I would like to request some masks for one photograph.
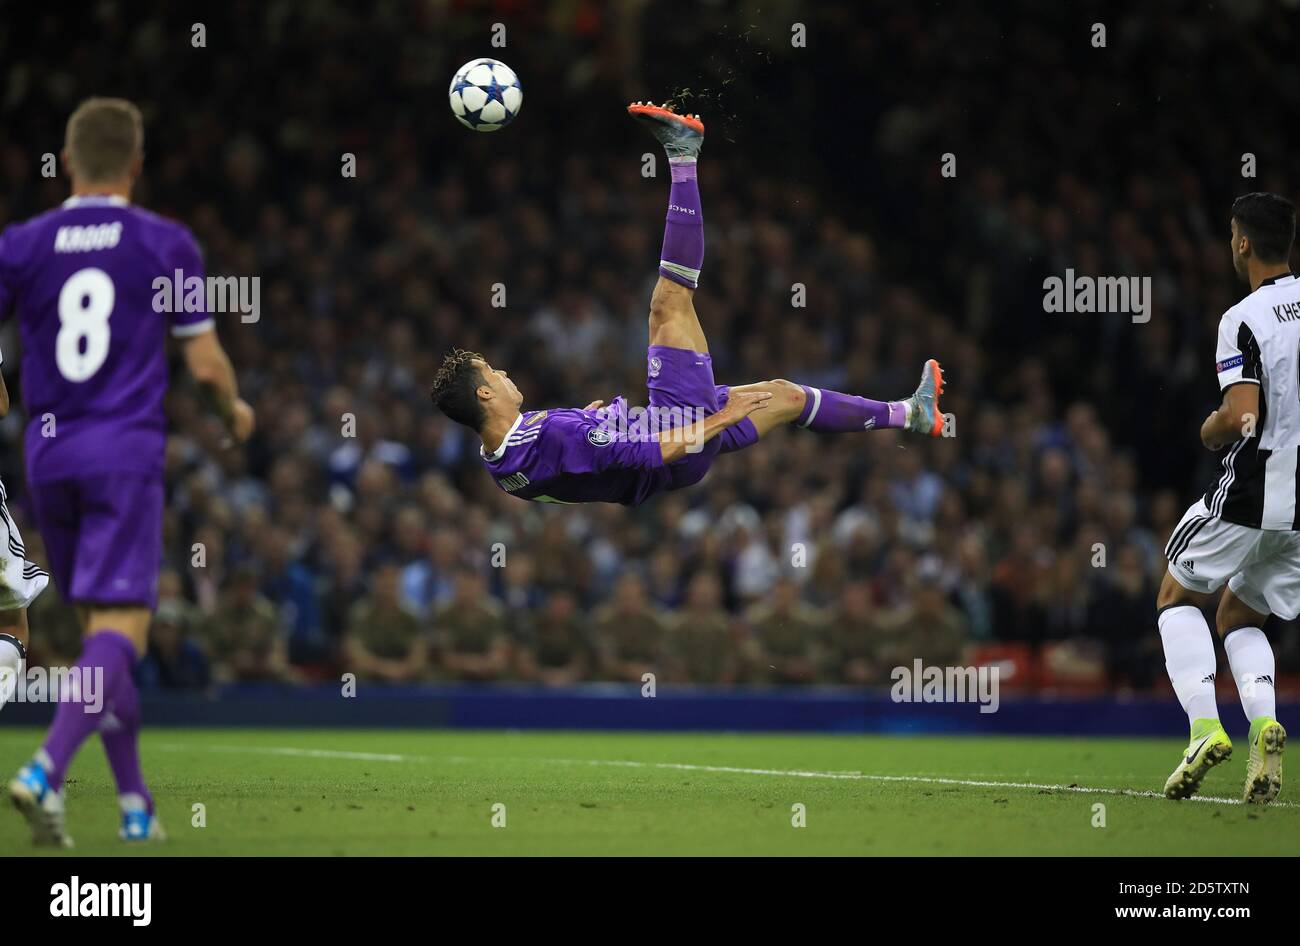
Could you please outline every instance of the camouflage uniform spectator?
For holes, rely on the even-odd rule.
[[[456,576],[453,599],[435,613],[433,624],[439,665],[443,675],[453,680],[478,681],[497,680],[508,674],[511,662],[511,645],[502,609],[498,603],[489,597],[483,577],[471,569],[462,569]]]
[[[219,682],[273,681],[294,679],[288,660],[287,644],[273,605],[258,592],[258,574],[249,564],[234,568],[228,587],[221,593],[215,612],[201,622],[200,631],[213,665],[214,678]]]
[[[643,675],[654,670],[660,657],[665,630],[663,618],[649,601],[644,580],[635,572],[627,572],[616,584],[611,602],[596,613],[594,623],[598,645],[599,667],[601,679],[642,683]]]
[[[415,682],[427,676],[429,669],[428,647],[421,621],[401,603],[398,594],[399,571],[395,564],[389,563],[377,568],[372,576],[370,594],[354,605],[351,611],[344,640],[345,666],[360,678],[393,683]]]

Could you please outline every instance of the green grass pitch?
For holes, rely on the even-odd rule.
[[[81,854],[256,855],[710,855],[1044,854],[1049,855],[1283,855],[1300,849],[1300,809],[1285,786],[1277,805],[1262,810],[1235,803],[1243,779],[1245,746],[1208,778],[1202,794],[1216,801],[1174,803],[1146,794],[1158,791],[1183,746],[1174,740],[439,731],[167,729],[145,732],[143,758],[170,840],[165,844],[129,848],[115,839],[118,815],[101,747],[90,743],[73,765],[67,792],[69,829]],[[0,729],[0,771],[11,773],[26,759],[42,735],[34,729]],[[20,816],[0,811],[0,852],[33,851]],[[504,805],[504,827],[492,825],[497,805]],[[196,804],[201,805],[207,826],[194,826]],[[794,827],[800,805],[805,826]]]

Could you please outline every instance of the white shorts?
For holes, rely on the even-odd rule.
[[[6,496],[2,482],[0,485],[0,612],[26,608],[44,590],[49,580],[48,573],[35,564],[27,560],[25,547],[18,529],[5,503]]]
[[[1189,508],[1175,529],[1165,550],[1170,575],[1183,587],[1195,592],[1212,593],[1227,582],[1232,592],[1247,606],[1260,613],[1271,613],[1287,620],[1300,616],[1300,532],[1261,530],[1225,521],[1211,515],[1202,497]]]

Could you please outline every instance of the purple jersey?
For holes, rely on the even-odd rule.
[[[83,196],[69,199],[62,206],[0,232],[0,319],[18,313],[22,343],[22,393],[29,420],[25,442],[29,481],[50,481],[92,472],[131,472],[162,475],[166,430],[164,403],[168,377],[165,334],[194,335],[213,328],[205,310],[169,313],[155,310],[156,280],[164,276],[170,288],[178,270],[184,279],[204,276],[198,245],[186,227],[134,206],[120,198]]]
[[[519,416],[494,454],[481,453],[485,464],[499,486],[513,496],[543,502],[566,503],[607,502],[634,505],[671,486],[672,473],[664,464],[659,441],[615,436],[611,431],[628,427],[616,421],[627,416],[626,400],[620,397],[598,411],[571,408],[526,412]]]

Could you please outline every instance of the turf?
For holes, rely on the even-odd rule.
[[[1194,803],[1122,794],[1158,790],[1177,758],[1181,743],[1145,740],[690,734],[296,730],[153,730],[144,736],[143,759],[170,839],[166,844],[128,848],[116,840],[117,815],[103,752],[93,744],[74,763],[68,788],[69,829],[81,854],[256,855],[680,854],[959,855],[973,854],[1132,855],[1293,854],[1300,846],[1300,810],[1284,787],[1279,805],[1262,810],[1238,804]],[[0,772],[12,772],[24,761],[41,735],[36,730],[0,729]],[[1209,776],[1203,794],[1234,801],[1241,787],[1246,747]],[[0,853],[31,851],[23,820],[0,810]],[[493,805],[505,805],[505,827],[492,827]],[[807,827],[793,827],[794,805],[803,805]],[[194,805],[203,805],[206,827],[194,827]],[[1093,827],[1098,804],[1105,806],[1105,827]]]

